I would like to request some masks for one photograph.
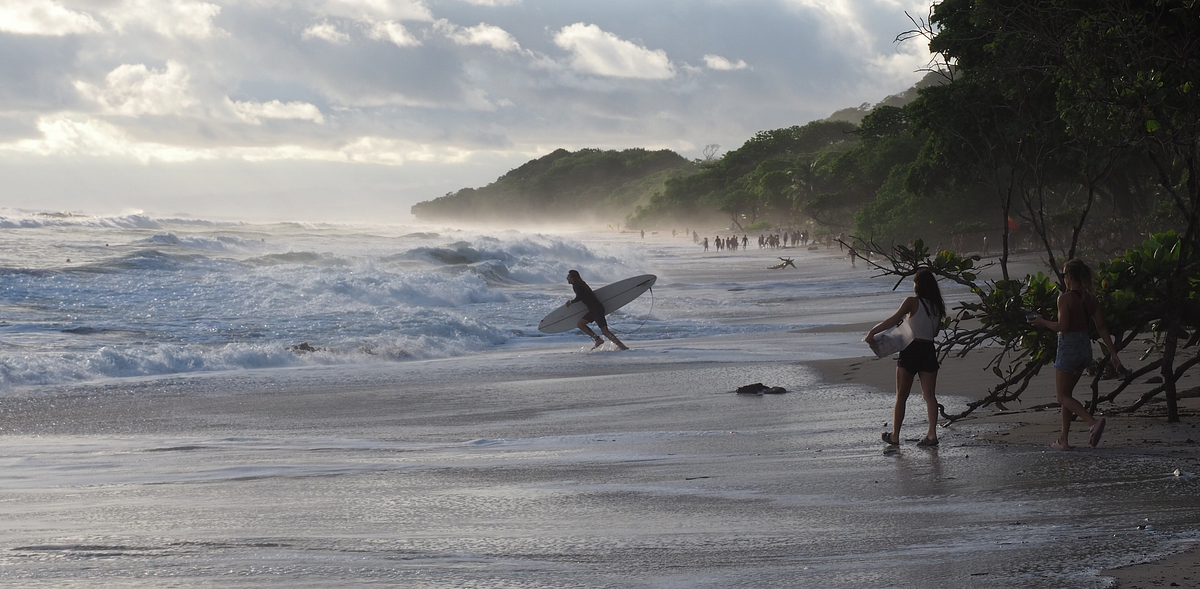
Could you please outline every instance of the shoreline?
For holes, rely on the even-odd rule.
[[[1151,455],[1176,457],[1184,474],[1200,472],[1196,451],[1200,433],[1200,399],[1193,396],[1178,399],[1181,423],[1167,423],[1163,399],[1158,399],[1135,412],[1110,414],[1106,434],[1096,450],[1086,446],[1087,430],[1081,423],[1071,429],[1077,452],[1114,452],[1129,455]],[[1060,426],[1060,414],[1054,396],[1052,371],[1042,370],[1022,396],[1021,403],[1003,410],[985,406],[947,428],[938,438],[953,444],[963,441],[952,432],[958,424],[988,424],[1005,426],[1000,431],[971,435],[972,439],[995,445],[1044,447],[1057,436]],[[1149,556],[1142,562],[1100,571],[1100,575],[1113,578],[1120,589],[1146,589],[1165,586],[1200,587],[1200,546],[1199,542],[1180,545],[1177,553]],[[890,415],[891,399],[895,385],[894,359],[867,357],[803,362],[818,372],[824,382],[834,384],[856,384],[888,396],[875,410]],[[949,396],[978,400],[996,379],[985,367],[991,355],[976,351],[964,358],[948,357],[938,374],[937,391],[943,404]],[[914,389],[909,399],[905,431],[923,432],[924,412],[918,383],[914,383]],[[1127,402],[1151,386],[1141,384],[1117,398]],[[904,445],[910,445],[918,438],[902,435]],[[848,330],[865,331],[862,325],[845,326]],[[1087,390],[1082,380],[1075,393]],[[957,412],[961,409],[947,407],[947,412]],[[1100,381],[1101,392],[1107,381]]]

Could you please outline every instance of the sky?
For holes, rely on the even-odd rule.
[[[929,0],[159,0],[3,0],[0,4],[0,208],[97,214],[143,213],[254,220],[406,222],[412,205],[462,188],[484,186],[515,167],[557,149],[671,149],[688,158],[700,158],[706,145],[718,144],[722,153],[736,148],[759,131],[802,125],[845,107],[873,104],[918,82],[929,59],[927,45],[894,40],[929,12]]]

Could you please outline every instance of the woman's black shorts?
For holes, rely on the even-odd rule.
[[[915,340],[899,353],[897,365],[912,374],[923,372],[937,372],[939,368],[934,342],[925,340]]]

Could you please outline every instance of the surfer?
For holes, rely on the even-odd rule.
[[[577,270],[569,270],[567,277],[567,281],[573,288],[576,298],[566,303],[568,307],[573,303],[582,303],[587,306],[588,312],[580,318],[576,326],[595,341],[593,349],[600,346],[604,343],[602,338],[596,335],[588,326],[588,322],[595,322],[603,335],[617,345],[619,349],[625,350],[629,349],[609,330],[605,316],[605,309],[591,289],[582,279]]]
[[[935,275],[928,269],[921,269],[914,276],[914,297],[907,297],[895,314],[872,328],[865,338],[867,344],[872,344],[876,334],[896,326],[902,321],[909,321],[915,338],[899,355],[896,372],[896,392],[893,431],[882,433],[882,440],[890,446],[899,445],[901,428],[905,415],[906,405],[915,377],[919,376],[921,388],[927,410],[928,425],[925,437],[918,442],[918,446],[938,446],[937,430],[938,406],[935,394],[937,374],[939,369],[934,338],[941,329],[941,323],[946,314],[945,307]]]

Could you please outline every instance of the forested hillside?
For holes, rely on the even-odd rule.
[[[877,244],[906,243],[918,237],[959,250],[981,250],[986,235],[993,251],[1008,251],[1009,246],[1041,249],[1053,260],[1073,256],[1082,244],[1098,253],[1115,254],[1152,232],[1174,229],[1189,243],[1198,242],[1197,204],[1200,199],[1200,5],[1184,0],[1163,0],[1135,10],[1116,0],[1044,0],[1026,5],[987,0],[942,0],[916,29],[900,35],[906,42],[928,44],[935,56],[928,75],[912,89],[874,105],[844,109],[829,119],[760,133],[723,155],[691,163],[670,151],[558,151],[516,169],[485,188],[463,190],[412,208],[419,218],[490,218],[503,212],[535,218],[587,210],[608,218],[619,212],[634,229],[714,222],[738,227],[811,227],[816,234],[844,232]]]
[[[425,220],[480,222],[493,221],[522,223],[566,219],[585,222],[591,217],[621,219],[638,203],[660,189],[667,178],[691,172],[692,163],[671,150],[652,151],[636,148],[619,151],[584,149],[574,152],[561,149],[522,165],[482,188],[465,188],[436,199],[419,203],[412,207],[412,215]]]

